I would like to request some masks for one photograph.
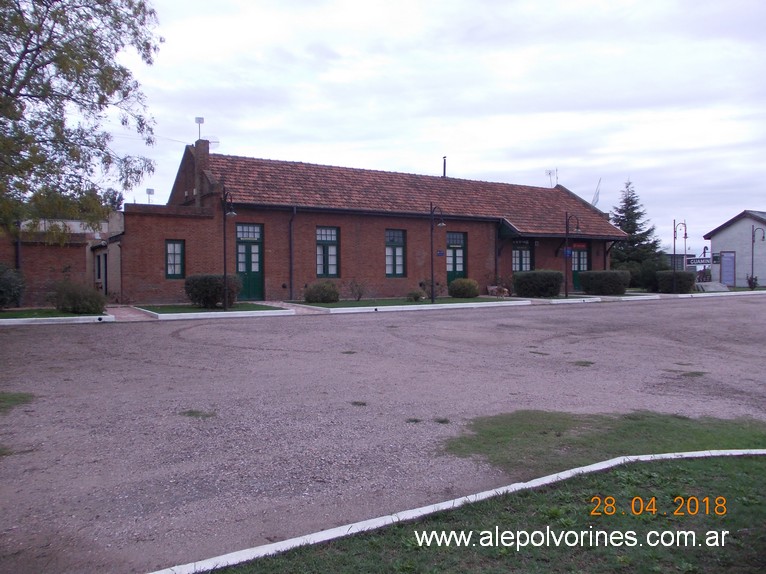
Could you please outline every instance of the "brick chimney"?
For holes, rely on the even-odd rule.
[[[194,148],[195,164],[195,206],[199,208],[201,207],[201,200],[203,192],[202,186],[204,181],[203,172],[209,168],[209,140],[200,139],[195,142]]]

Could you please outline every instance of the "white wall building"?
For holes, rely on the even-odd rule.
[[[766,285],[766,220],[766,211],[745,210],[720,226],[704,235],[705,240],[711,240],[711,250],[713,254],[712,280],[720,282],[730,287],[748,287],[747,277],[751,275],[757,277],[759,286]]]

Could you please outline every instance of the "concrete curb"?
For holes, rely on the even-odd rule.
[[[191,313],[156,313],[139,307],[135,307],[158,321],[165,321],[191,319],[205,319],[238,318],[254,317],[273,316],[281,316],[296,315],[295,311],[291,309],[252,311],[219,311]]]
[[[235,552],[209,559],[156,571],[149,574],[194,574],[222,567],[235,565],[251,560],[283,552],[296,547],[328,541],[394,524],[399,522],[413,520],[438,512],[452,509],[501,495],[555,483],[577,476],[601,471],[627,463],[679,459],[701,458],[727,456],[766,456],[766,449],[749,449],[745,450],[719,450],[669,453],[619,457],[543,477],[522,483],[515,483],[508,486],[471,495],[390,515],[354,523],[282,541]]]
[[[517,306],[522,306],[531,305],[531,301],[525,300],[520,301],[508,301],[488,302],[443,304],[421,305],[394,305],[386,306],[323,308],[327,313],[334,314],[363,313],[368,312],[405,311],[418,311],[475,308]],[[311,307],[313,310],[317,307]]]
[[[567,304],[590,303],[598,303],[603,301],[600,297],[578,297],[576,298],[552,299],[548,302],[551,304]]]
[[[106,314],[104,315],[94,316],[94,315],[74,317],[60,317],[36,318],[0,319],[0,326],[9,325],[29,325],[52,324],[75,324],[115,322],[115,317],[111,315]]]

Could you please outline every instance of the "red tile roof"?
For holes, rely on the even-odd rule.
[[[606,215],[562,186],[549,188],[390,172],[210,154],[208,170],[217,180],[225,176],[226,189],[231,192],[234,202],[252,205],[359,211],[381,214],[401,214],[430,216],[430,202],[442,209],[444,216],[504,220],[521,235],[542,236],[564,236],[566,213],[576,216],[580,227],[579,237],[597,237],[607,239],[622,239],[626,234],[610,224]],[[574,230],[576,219],[570,219],[570,233]]]

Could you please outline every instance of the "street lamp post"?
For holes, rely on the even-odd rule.
[[[677,289],[676,271],[677,269],[676,253],[676,249],[677,231],[679,227],[683,226],[684,230],[684,239],[687,240],[687,228],[685,222],[680,222],[676,225],[676,221],[674,218],[673,225],[674,223],[673,240],[673,259],[672,263],[673,275],[673,293],[676,293]],[[685,263],[686,253],[684,253],[684,270],[685,268]]]
[[[226,190],[222,177],[222,194],[221,198],[223,225],[223,310],[228,311],[228,285],[227,262],[227,218],[236,215],[234,210],[232,197],[230,192]]]
[[[443,219],[443,213],[440,207],[436,206],[435,207],[431,201],[430,206],[430,271],[431,291],[430,296],[432,305],[435,301],[435,284],[434,261],[434,230],[435,226],[442,227],[446,226]],[[435,225],[435,214],[438,210],[439,216],[439,223]]]
[[[756,233],[759,229],[762,234],[761,242],[766,240],[766,232],[763,228],[752,225],[751,234],[751,269],[750,276],[752,282],[754,275],[754,250],[756,238]]]
[[[571,260],[571,253],[569,253],[569,226],[572,219],[576,220],[576,225],[575,232],[580,232],[580,226],[579,219],[575,214],[571,215],[567,212],[565,212],[565,238],[564,261],[564,277],[565,297],[568,298],[569,291],[568,286],[568,271],[569,263]]]

